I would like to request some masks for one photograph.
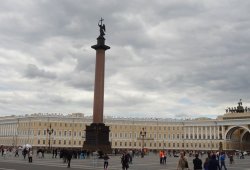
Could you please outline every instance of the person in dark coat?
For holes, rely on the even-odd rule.
[[[122,157],[121,158],[122,168],[123,170],[127,170],[129,167],[129,157],[128,153],[123,153]]]
[[[195,155],[195,159],[193,159],[194,170],[202,170],[202,160],[198,158],[200,157],[197,157],[200,155],[196,154]]]
[[[71,150],[66,150],[66,157],[68,164],[68,166],[66,167],[70,168],[70,165],[73,153]]]
[[[24,151],[23,149],[22,154],[24,158],[25,159],[28,152],[26,148],[24,148]]]
[[[214,153],[211,157],[211,158],[208,163],[208,170],[221,170],[221,168],[220,168],[218,160],[216,160],[216,156]]]
[[[109,165],[108,160],[110,159],[108,155],[105,153],[103,157],[104,161],[104,170],[107,170],[108,168],[108,163]]]
[[[52,151],[52,158],[54,158],[55,152],[54,148]]]
[[[53,158],[57,158],[57,156],[58,152],[56,148],[55,151],[55,157]]]
[[[209,158],[208,156],[205,160],[204,165],[203,163],[204,170],[208,170],[208,163],[210,159]]]

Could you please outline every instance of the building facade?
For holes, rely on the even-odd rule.
[[[146,148],[156,150],[164,149],[179,150],[216,150],[220,149],[227,150],[250,150],[250,112],[247,111],[243,113],[229,112],[215,119],[204,118],[188,120],[166,119],[156,119],[124,118],[120,118],[104,117],[104,123],[111,128],[110,129],[109,139],[113,149],[137,149]],[[85,128],[92,123],[92,117],[88,117],[81,113],[73,113],[68,115],[54,114],[43,114],[36,114],[21,116],[12,116],[0,117],[0,145],[9,146],[22,146],[26,144],[30,144],[36,148],[64,148],[68,147],[75,148],[81,148],[85,139]],[[52,134],[48,131],[52,129],[53,129]],[[145,136],[141,134],[143,130],[145,134]]]

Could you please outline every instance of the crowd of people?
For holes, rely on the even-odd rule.
[[[233,159],[233,154],[231,153],[226,156],[226,153],[224,152],[209,152],[204,162],[202,162],[202,161],[199,157],[200,154],[198,153],[195,154],[195,158],[193,160],[193,169],[196,170],[227,170],[227,169],[226,165],[225,160],[227,156],[229,158],[230,162],[230,164],[232,164],[234,160]],[[180,155],[180,157],[177,164],[177,170],[183,170],[190,169],[189,166],[187,158],[185,152],[181,152]]]
[[[177,170],[185,170],[190,169],[190,167],[188,159],[192,158],[193,168],[195,170],[227,170],[226,158],[230,164],[234,164],[234,156],[238,156],[239,159],[244,159],[244,152],[237,152],[237,154],[232,152],[225,153],[225,152],[192,152],[193,151],[185,152],[178,152],[167,150],[159,150],[159,161],[161,165],[167,165],[167,158],[172,156],[179,157],[177,163]],[[88,159],[93,153],[86,150],[66,149],[58,149],[54,148],[50,153],[52,159],[58,157],[62,159],[64,163],[67,163],[67,167],[70,167],[71,159]],[[32,147],[17,148],[13,147],[5,147],[1,146],[0,149],[3,158],[6,159],[12,156],[19,157],[19,153],[21,153],[24,160],[28,157],[28,162],[31,163],[33,162],[33,152]],[[115,157],[118,154],[122,156],[120,157],[122,170],[128,170],[133,161],[134,156],[139,158],[141,154],[147,154],[147,152],[138,150],[130,150],[116,150],[112,153]],[[104,170],[108,170],[110,156],[106,153],[98,157],[103,159],[104,165],[103,163]],[[36,157],[41,159],[44,158],[45,148],[36,148]],[[204,159],[203,155],[206,155],[206,158]]]

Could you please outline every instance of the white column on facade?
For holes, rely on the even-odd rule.
[[[216,139],[216,126],[212,127],[214,128],[214,133],[213,131],[214,135],[213,133],[214,139]]]
[[[185,130],[184,126],[182,126],[183,128],[183,139],[185,139],[185,134],[186,130]],[[182,137],[181,136],[181,138],[182,138]]]
[[[187,130],[186,127],[182,127],[184,128],[184,139],[186,139]]]
[[[203,125],[201,128],[201,139],[203,139]]]
[[[4,125],[4,136],[6,136],[6,129],[7,131],[6,125]]]
[[[224,141],[226,137],[225,136],[225,129],[224,128],[226,127],[222,126],[222,136],[223,134],[222,138]]]
[[[198,140],[199,138],[199,126],[196,127],[197,129],[196,128],[197,132],[197,136],[196,134]]]
[[[15,124],[12,124],[12,137],[14,134],[15,128]]]
[[[6,135],[5,134],[5,127],[6,126],[2,125],[2,136]]]
[[[220,126],[217,126],[217,139],[219,139],[220,135],[219,136],[220,133],[219,128],[220,130]]]
[[[12,136],[13,124],[10,124],[10,134],[9,132],[10,136]]]
[[[188,139],[190,139],[190,133],[191,129],[190,131],[190,125],[188,128]]]
[[[207,140],[208,138],[208,126],[206,126],[205,129],[205,135],[207,136],[205,136]]]
[[[9,133],[8,131],[8,136],[11,136],[12,126],[13,125],[9,124],[8,129]]]
[[[211,140],[212,132],[212,128],[213,127],[209,126],[209,134]]]
[[[191,127],[189,125],[188,130],[188,139],[190,139],[191,135]]]
[[[193,125],[192,129],[193,127],[192,132],[192,136],[194,140],[195,130]]]
[[[192,135],[193,137],[193,126],[191,126],[190,129],[190,135]],[[192,136],[190,136],[190,137],[191,137]]]
[[[9,124],[7,124],[6,127],[6,136],[9,136],[9,132],[10,128],[9,130]]]
[[[8,134],[8,127],[9,126],[5,125],[5,136],[9,135]]]

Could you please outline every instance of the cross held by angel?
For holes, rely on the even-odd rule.
[[[104,24],[101,22],[105,20],[101,18],[101,19],[98,23],[98,25],[100,29],[100,36],[102,36],[102,37],[106,34],[103,32],[106,32],[105,28],[105,24]]]

